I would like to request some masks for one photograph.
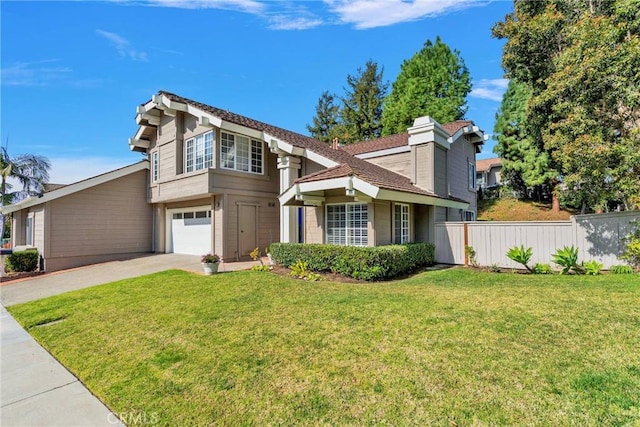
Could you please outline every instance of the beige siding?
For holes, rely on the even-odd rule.
[[[407,152],[394,154],[378,157],[365,159],[365,160],[389,170],[410,178],[412,177],[411,170],[411,154],[408,150]]]
[[[375,234],[376,238],[375,245],[386,245],[392,243],[392,232],[393,228],[392,209],[392,204],[387,201],[377,201],[373,203],[374,209]]]
[[[415,155],[415,168],[416,177],[415,181],[416,185],[430,192],[435,192],[434,173],[434,154],[433,156],[434,146],[433,142],[416,146],[414,151]]]
[[[415,241],[420,242],[426,242],[430,241],[429,230],[429,207],[424,205],[415,205],[413,210],[414,214],[413,218],[414,230],[414,235]]]
[[[51,237],[49,258],[75,257],[150,252],[152,241],[152,215],[151,206],[146,203],[147,171],[142,171],[54,200],[50,202]]]
[[[34,219],[33,220],[34,233],[33,240],[33,244],[38,250],[42,254],[44,253],[45,245],[45,206],[37,206],[30,209],[30,214],[32,214]]]
[[[447,221],[447,208],[443,207],[435,207],[434,209],[435,217],[435,221],[438,222],[442,222]]]
[[[305,231],[304,235],[305,243],[324,243],[324,206],[318,207],[304,207],[305,216],[304,223]]]
[[[476,202],[476,194],[475,190],[469,190],[468,169],[469,162],[475,163],[475,147],[470,143],[466,141],[464,137],[461,137],[451,145],[451,148],[448,154],[449,186],[451,195],[466,201],[470,204],[468,210],[477,211]]]
[[[435,193],[441,196],[448,196],[448,182],[447,151],[440,146],[435,146],[434,179],[434,183]]]
[[[325,169],[325,167],[308,159],[304,158],[301,159],[304,163],[304,169],[302,173],[306,175],[321,171],[321,170]]]

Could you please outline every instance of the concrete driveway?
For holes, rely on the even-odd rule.
[[[170,269],[181,269],[202,274],[203,269],[198,256],[174,254],[151,255],[124,261],[116,261],[47,274],[4,284],[0,288],[0,339],[1,360],[0,369],[0,426],[123,426],[120,420],[75,377],[25,331],[6,310],[5,307],[75,290]],[[248,269],[259,262],[240,262],[236,263],[222,263],[219,267],[220,272]],[[137,414],[119,414],[126,420],[127,416],[139,417],[145,413]]]

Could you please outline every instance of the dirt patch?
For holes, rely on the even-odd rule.
[[[17,281],[45,274],[44,272],[28,272],[10,273],[6,273],[6,276],[0,278],[0,285],[5,285]]]
[[[340,283],[359,284],[363,284],[382,283],[380,282],[360,280],[336,273],[327,272],[325,273],[316,273],[322,276],[322,281],[327,281]],[[410,274],[397,277],[385,282],[389,282],[403,280],[426,271],[431,271],[455,267],[456,266],[442,264],[438,264],[433,266],[425,268]],[[271,273],[283,276],[292,277],[290,274],[291,270],[282,266],[276,266],[272,266]]]

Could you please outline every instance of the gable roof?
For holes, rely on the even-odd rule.
[[[210,115],[213,119],[218,121],[217,125],[223,127],[228,123],[245,127],[261,132],[263,140],[267,141],[272,151],[283,151],[291,154],[303,156],[330,169],[321,171],[313,177],[306,176],[300,179],[308,178],[315,181],[329,179],[332,173],[344,177],[355,176],[371,187],[369,193],[378,194],[379,189],[434,197],[438,197],[412,184],[408,178],[362,159],[357,158],[345,150],[332,148],[329,144],[324,143],[310,137],[215,107],[185,98],[166,91],[161,91],[142,107],[146,110],[157,107],[175,108],[196,115],[203,113]],[[455,206],[467,202],[454,201]],[[299,184],[306,181],[299,181],[291,187]],[[280,201],[288,202],[284,196]],[[443,200],[454,200],[439,197]],[[400,138],[408,138],[408,135]],[[378,189],[374,191],[373,187]]]
[[[483,172],[488,171],[492,168],[495,167],[502,166],[502,162],[501,158],[497,157],[498,158],[493,158],[478,160],[476,160],[476,171],[479,172]]]
[[[102,184],[131,174],[145,169],[149,169],[149,163],[146,159],[134,164],[127,166],[99,175],[68,185],[64,185],[52,190],[44,192],[43,195],[26,198],[14,204],[0,208],[0,212],[4,214],[15,212],[27,208],[38,205]]]

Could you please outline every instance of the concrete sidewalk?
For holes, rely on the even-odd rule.
[[[0,359],[0,426],[123,426],[120,420],[75,377],[28,334],[7,311],[4,307],[74,290],[171,269],[181,269],[202,274],[202,268],[198,256],[171,254],[162,254],[143,257],[125,261],[116,261],[49,274],[0,285],[0,344],[1,348]],[[259,262],[221,263],[219,271],[224,272],[248,269]],[[141,414],[123,414],[127,416],[139,417]]]

